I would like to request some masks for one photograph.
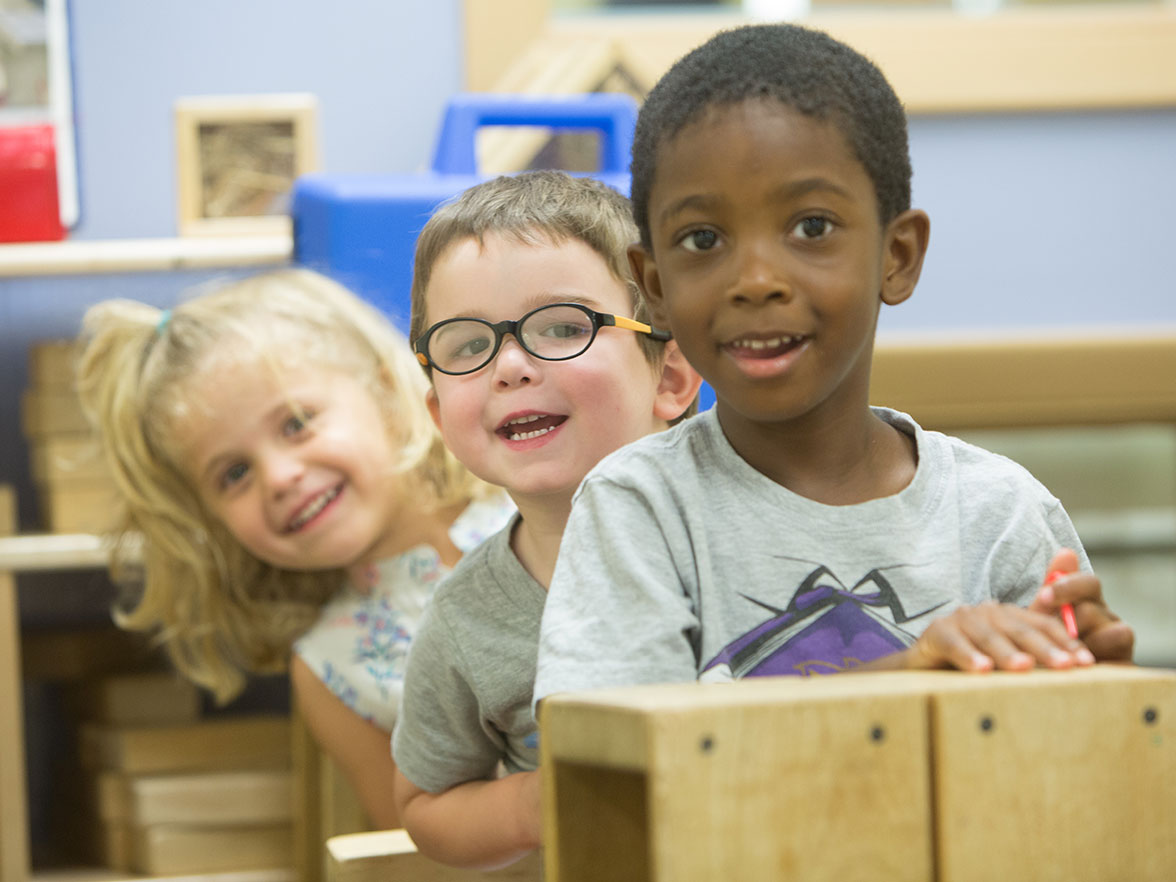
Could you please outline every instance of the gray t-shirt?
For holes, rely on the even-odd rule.
[[[714,409],[665,432],[651,435],[605,458],[580,485],[563,539],[543,618],[535,697],[596,687],[779,674],[804,675],[844,670],[910,646],[931,621],[963,605],[992,601],[1028,604],[1043,581],[1051,558],[1060,547],[1075,548],[1084,568],[1090,568],[1076,532],[1059,502],[1019,464],[943,434],[922,430],[906,415],[879,408],[874,413],[916,439],[918,463],[914,480],[898,494],[853,505],[830,506],[796,495],[749,466],[726,441]]]
[[[500,760],[508,773],[538,768],[538,733],[531,711],[540,621],[547,592],[525,569],[510,547],[511,533],[518,521],[517,515],[508,525],[465,556],[432,597],[409,653],[402,700],[392,743],[394,760],[407,778],[423,790],[436,793],[471,780],[494,779]]]

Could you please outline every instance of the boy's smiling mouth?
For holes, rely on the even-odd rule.
[[[722,349],[737,358],[764,359],[776,358],[789,353],[799,348],[807,338],[803,335],[778,334],[771,336],[748,336],[739,338],[723,344]]]
[[[766,379],[780,376],[789,371],[806,348],[811,338],[805,334],[769,333],[743,334],[720,345],[721,352],[731,359],[741,373],[750,379]]]
[[[496,431],[501,436],[510,441],[519,441],[528,440],[545,435],[562,425],[566,420],[567,416],[533,413],[522,416],[512,418],[503,423]]]

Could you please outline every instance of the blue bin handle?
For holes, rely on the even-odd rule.
[[[544,126],[556,129],[595,129],[601,132],[600,174],[628,174],[631,147],[637,112],[636,102],[630,96],[617,93],[597,93],[563,96],[542,96],[460,93],[451,99],[446,110],[432,164],[433,171],[441,174],[476,175],[475,132],[480,126]]]

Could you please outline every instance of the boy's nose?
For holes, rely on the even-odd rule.
[[[791,299],[791,290],[788,282],[784,279],[779,260],[773,259],[772,248],[768,245],[745,246],[736,265],[738,272],[729,289],[729,297],[732,301],[760,304],[774,299],[786,301]]]
[[[493,377],[497,386],[508,387],[532,383],[537,376],[536,359],[522,347],[512,334],[505,338],[492,364]]]

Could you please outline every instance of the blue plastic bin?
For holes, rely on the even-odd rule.
[[[630,183],[628,164],[637,109],[634,100],[625,95],[600,93],[576,96],[542,97],[460,93],[447,106],[430,170],[416,175],[309,174],[296,180],[292,200],[296,261],[336,279],[390,315],[405,332],[409,321],[413,253],[419,232],[438,205],[487,177],[478,173],[475,157],[475,134],[481,126],[541,126],[556,130],[594,130],[600,133],[600,170],[591,174],[627,195]]]

